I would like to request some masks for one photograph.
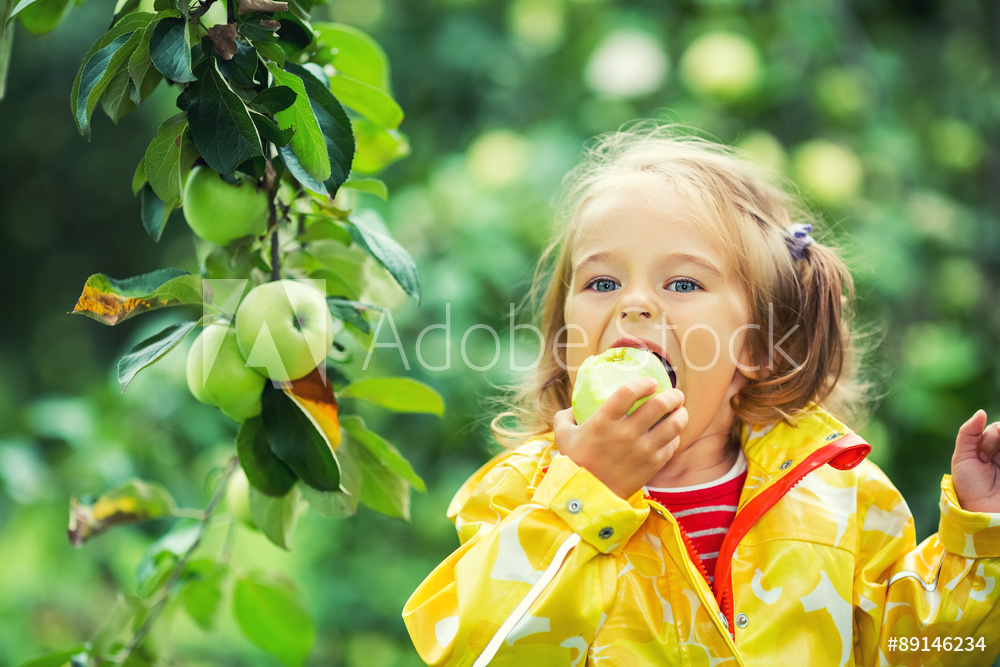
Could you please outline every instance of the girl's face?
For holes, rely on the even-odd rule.
[[[742,386],[749,363],[744,351],[744,339],[750,320],[740,276],[736,275],[716,244],[702,231],[691,207],[663,186],[657,176],[638,173],[628,183],[597,195],[581,212],[577,237],[571,253],[571,279],[564,311],[567,333],[566,359],[571,382],[575,382],[578,367],[589,356],[623,345],[647,348],[664,358],[675,369],[677,388],[683,392],[690,421],[681,436],[680,451],[707,434],[727,433],[733,417],[728,399]]]

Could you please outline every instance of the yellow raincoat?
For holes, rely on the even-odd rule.
[[[742,445],[749,467],[736,518],[719,553],[715,595],[689,551],[690,543],[671,514],[641,491],[625,502],[568,457],[558,455],[551,437],[538,439],[493,458],[462,487],[449,508],[463,545],[432,572],[408,600],[402,614],[418,653],[431,666],[589,667],[782,665],[788,667],[911,665],[990,665],[1000,650],[1000,587],[1000,516],[962,511],[947,474],[942,481],[940,530],[917,547],[912,517],[902,497],[876,465],[864,460],[871,447],[818,407],[802,418],[797,429],[782,423],[745,430]]]

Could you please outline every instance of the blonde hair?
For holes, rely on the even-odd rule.
[[[513,392],[505,410],[492,421],[492,429],[499,442],[508,446],[551,430],[554,413],[571,406],[571,387],[560,339],[565,337],[564,309],[571,273],[570,259],[580,213],[597,195],[632,175],[643,173],[659,176],[665,188],[691,205],[699,222],[730,261],[736,275],[745,276],[744,290],[752,325],[746,340],[750,357],[762,366],[759,377],[749,380],[731,402],[736,416],[732,432],[735,437],[743,423],[760,424],[783,420],[794,425],[796,414],[814,402],[842,419],[861,419],[869,386],[858,378],[861,350],[852,332],[855,293],[852,276],[836,248],[816,242],[803,249],[803,259],[795,261],[787,245],[792,224],[818,221],[773,174],[739,157],[732,149],[694,135],[682,128],[641,122],[619,131],[598,137],[586,148],[584,160],[564,178],[564,191],[557,215],[556,232],[536,267],[530,297],[537,310],[539,297],[544,346],[540,361]],[[787,356],[774,354],[767,332],[790,332],[780,346]],[[512,417],[514,425],[504,425]]]

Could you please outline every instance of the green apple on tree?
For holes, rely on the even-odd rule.
[[[201,402],[217,407],[227,416],[237,422],[242,422],[261,413],[261,394],[267,378],[248,367],[237,345],[236,331],[226,323],[213,323],[205,327],[190,349],[187,360],[186,371],[188,386],[195,398]]]
[[[253,234],[260,235],[266,231],[269,212],[268,207],[268,193],[257,188],[254,180],[250,176],[238,175],[239,184],[234,185],[225,181],[211,168],[199,164],[189,173],[182,195],[182,209],[188,224],[197,236],[218,245],[226,245],[238,238]]]
[[[588,357],[581,365],[578,371],[572,396],[572,408],[577,424],[581,424],[587,419],[624,383],[637,377],[651,377],[658,381],[660,391],[670,388],[673,384],[663,361],[651,351],[638,348],[623,347],[609,349],[602,353]],[[630,414],[651,397],[647,396],[637,400],[626,414]]]
[[[334,322],[323,292],[312,284],[286,279],[266,283],[251,290],[240,304],[235,316],[236,340],[247,365],[273,380],[286,382],[306,376],[323,361],[331,347],[335,333]]]

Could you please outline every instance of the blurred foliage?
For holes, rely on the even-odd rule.
[[[393,414],[358,404],[357,411],[400,447],[430,489],[413,499],[411,526],[363,510],[349,522],[307,515],[284,553],[254,531],[239,531],[234,556],[242,568],[286,571],[306,591],[318,638],[308,664],[384,667],[418,664],[398,613],[418,582],[458,544],[444,511],[455,489],[491,452],[489,398],[518,376],[512,365],[530,363],[536,341],[523,329],[511,340],[511,305],[521,303],[551,224],[553,199],[586,138],[642,116],[695,125],[726,143],[737,144],[797,181],[826,215],[822,237],[842,245],[856,272],[861,327],[878,347],[870,363],[882,396],[861,431],[913,510],[921,540],[936,528],[939,477],[948,470],[957,427],[979,407],[1000,416],[1000,312],[993,306],[1000,286],[1000,67],[996,34],[1000,5],[989,1],[874,2],[706,0],[669,3],[607,0],[333,0],[322,17],[359,25],[387,50],[412,154],[385,172],[390,200],[369,202],[421,268],[425,296],[392,312],[402,348],[348,349],[358,370],[367,363],[376,375],[407,375],[434,386],[446,398],[446,418]],[[90,273],[131,276],[159,265],[193,270],[190,235],[175,218],[156,245],[145,235],[129,186],[135,164],[173,100],[168,90],[113,129],[95,115],[95,131],[110,140],[89,144],[76,134],[67,101],[78,62],[106,21],[106,8],[92,2],[74,8],[65,26],[41,38],[17,31],[6,101],[0,104],[1,246],[10,307],[0,327],[0,616],[0,664],[16,664],[41,650],[69,647],[94,633],[122,588],[133,591],[144,548],[168,529],[157,523],[108,533],[76,553],[65,538],[69,494],[96,493],[136,476],[164,483],[184,507],[203,507],[211,491],[205,477],[223,465],[236,429],[187,393],[180,350],[138,377],[121,397],[112,367],[120,354],[171,320],[154,318],[109,329],[67,314]],[[205,632],[181,613],[156,631],[188,665],[276,665],[229,626]],[[386,346],[395,340],[387,319],[377,340]],[[225,538],[222,526],[204,548],[219,548]]]

